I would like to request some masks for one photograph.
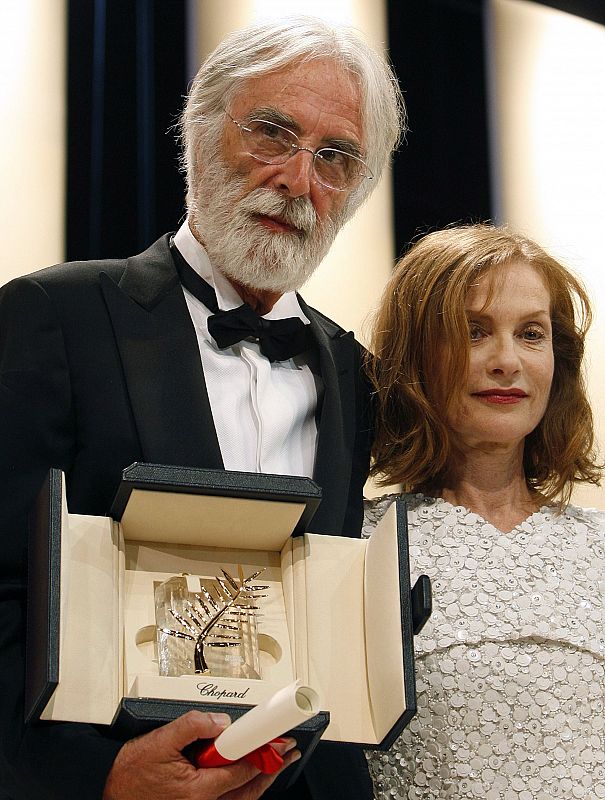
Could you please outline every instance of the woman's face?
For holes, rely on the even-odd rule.
[[[550,293],[541,276],[533,267],[521,260],[494,268],[483,275],[471,288],[466,299],[465,307],[470,329],[469,373],[465,390],[452,407],[448,422],[463,446],[484,448],[517,445],[538,425],[546,410],[553,376],[554,364],[550,310]],[[485,307],[490,287],[492,294],[489,305]]]

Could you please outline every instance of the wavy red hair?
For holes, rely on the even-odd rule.
[[[367,369],[374,387],[377,411],[372,472],[382,484],[401,483],[405,491],[434,491],[440,487],[456,454],[456,445],[446,423],[448,400],[440,401],[438,395],[456,398],[465,386],[469,355],[469,329],[465,311],[465,300],[471,284],[493,268],[515,261],[523,261],[538,270],[550,292],[555,367],[548,406],[540,423],[525,440],[524,473],[530,490],[539,491],[546,499],[568,501],[575,482],[599,483],[602,467],[595,461],[593,419],[586,392],[582,366],[586,334],[592,318],[589,298],[580,281],[536,243],[503,227],[481,224],[446,229],[426,235],[401,259],[385,290],[375,321],[373,337]],[[436,392],[430,382],[435,379],[438,348],[443,338],[454,343],[445,370],[448,393]]]

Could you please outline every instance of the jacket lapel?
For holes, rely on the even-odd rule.
[[[101,285],[112,322],[123,366],[126,384],[141,445],[144,461],[221,469],[223,465],[207,393],[196,336],[168,246],[169,236],[161,238],[145,252],[128,260],[124,273],[118,285],[105,273],[101,273]]]
[[[301,308],[308,317],[319,346],[320,367],[324,388],[324,394],[320,417],[315,465],[313,478],[322,487],[322,502],[311,523],[311,529],[316,532],[340,534],[347,532],[342,530],[347,508],[355,433],[356,378],[355,373],[355,340],[352,332],[345,332],[338,326],[310,307],[299,297]]]
[[[119,348],[126,384],[145,461],[220,469],[224,468],[206,388],[196,336],[170,252],[167,234],[140,255],[128,259],[125,270],[118,284],[105,273],[101,273],[101,284]],[[324,393],[319,424],[314,479],[322,488],[322,502],[311,524],[313,530],[324,533],[341,533],[346,513],[355,433],[356,378],[354,337],[310,307],[299,297],[302,310],[308,317],[317,340]]]

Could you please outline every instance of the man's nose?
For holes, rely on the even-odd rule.
[[[314,156],[312,152],[300,149],[282,164],[278,166],[277,171],[271,180],[271,185],[279,192],[292,198],[300,197],[309,195],[311,186]]]

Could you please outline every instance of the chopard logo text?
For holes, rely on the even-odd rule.
[[[215,699],[232,698],[243,699],[247,694],[250,687],[248,687],[244,690],[240,692],[234,691],[229,691],[222,689],[217,685],[209,683],[198,683],[197,687],[202,697],[211,697]]]

